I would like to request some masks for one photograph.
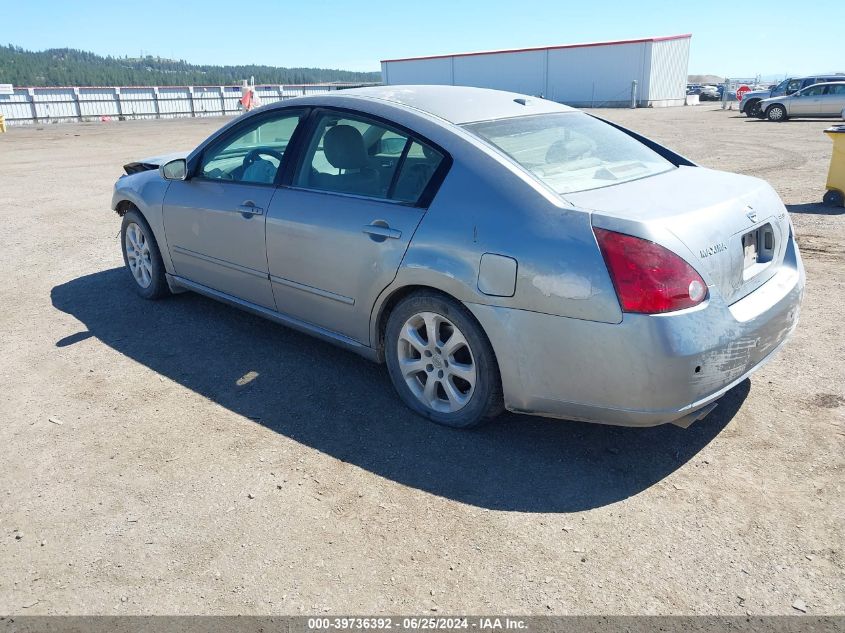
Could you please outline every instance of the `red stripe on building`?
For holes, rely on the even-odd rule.
[[[665,41],[692,38],[692,33],[677,35],[635,39],[559,45],[512,49],[491,50],[485,51],[457,53],[381,60],[381,63],[408,61],[413,61],[487,55],[555,50],[590,47],[609,46]]]

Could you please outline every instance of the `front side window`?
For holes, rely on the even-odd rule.
[[[294,180],[295,186],[329,192],[351,194],[416,204],[443,160],[443,155],[405,133],[380,122],[345,114],[325,113],[320,116]]]
[[[580,112],[566,112],[552,114],[529,116],[466,124],[465,128],[503,152],[555,191],[562,194],[595,189],[659,174],[675,168],[673,164],[632,137],[608,124]]]
[[[791,80],[787,85],[786,94],[791,94],[795,92],[801,88],[803,84],[801,79],[797,79],[795,80]]]
[[[804,90],[800,92],[801,96],[819,96],[823,94],[825,90],[825,86],[821,85],[818,85]]]
[[[303,112],[283,112],[274,116],[262,117],[235,133],[234,137],[229,136],[219,143],[213,145],[204,153],[200,169],[200,176],[205,178],[255,184],[273,184],[283,162],[287,147],[303,115]]]

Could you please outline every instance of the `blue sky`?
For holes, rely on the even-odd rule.
[[[251,0],[156,0],[103,2],[15,1],[5,3],[0,29],[0,41],[36,50],[58,47],[73,47],[103,54],[136,56],[141,52],[199,63],[222,64],[255,63],[282,66],[309,66],[378,71],[380,59],[501,48],[514,48],[687,33],[693,33],[689,72],[734,76],[771,75],[845,71],[845,49],[842,45],[842,0],[816,0],[802,5],[778,0],[762,2],[707,0],[700,2],[654,0],[586,2],[521,0],[517,1],[408,0],[368,1],[302,0],[298,2]]]

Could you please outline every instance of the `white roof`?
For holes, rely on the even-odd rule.
[[[347,97],[359,97],[390,102],[429,113],[433,115],[456,124],[537,114],[572,111],[570,107],[538,97],[503,91],[482,88],[441,85],[397,85],[370,87],[338,91],[331,94]]]

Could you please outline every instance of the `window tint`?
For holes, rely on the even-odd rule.
[[[411,138],[405,133],[378,122],[348,115],[325,113],[319,119],[294,181],[296,186],[338,193],[344,193],[416,203],[425,189],[443,158],[441,154]]]
[[[802,80],[790,80],[786,88],[786,93],[789,94],[793,93],[801,88],[802,86],[808,84],[802,84]]]
[[[801,93],[802,96],[818,96],[823,94],[825,90],[825,86],[819,85],[803,90]]]
[[[827,94],[840,95],[845,95],[845,84],[839,84],[828,86]]]
[[[418,142],[413,142],[407,154],[394,189],[393,198],[399,200],[407,202],[417,202],[425,190],[443,160],[442,154]]]
[[[204,154],[199,174],[205,178],[257,184],[273,184],[288,144],[302,117],[302,112],[285,112],[268,118],[262,117],[231,137],[209,148]]]

